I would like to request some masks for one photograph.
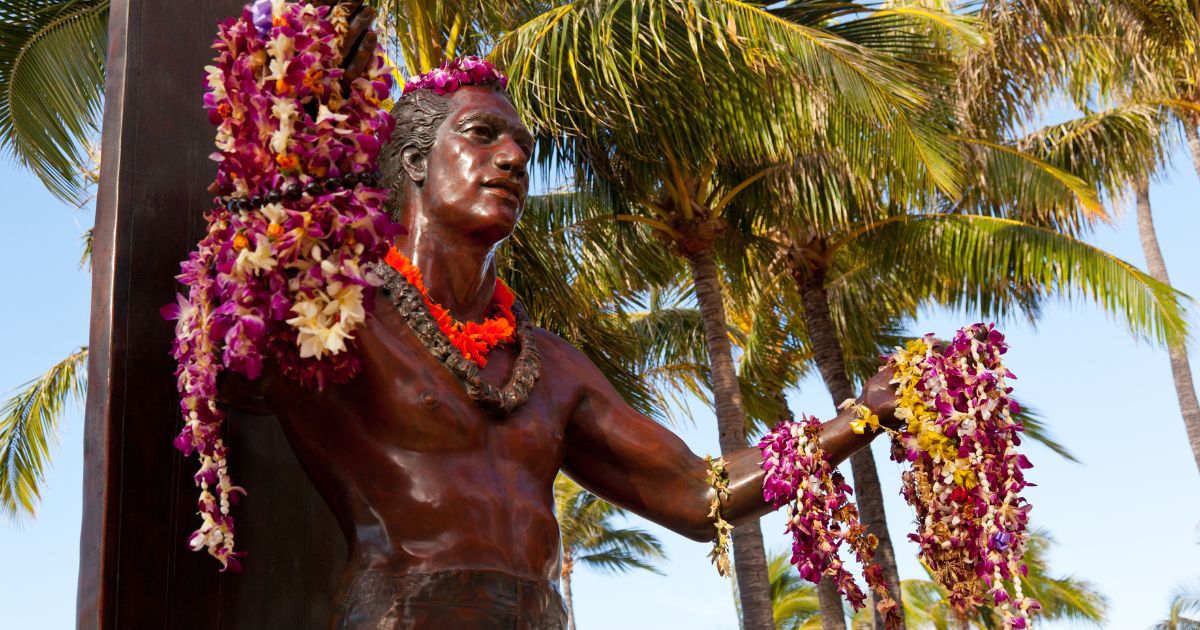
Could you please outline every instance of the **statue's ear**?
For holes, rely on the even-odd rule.
[[[427,158],[416,146],[408,145],[402,148],[400,155],[401,165],[409,179],[417,185],[421,185],[426,177],[427,167]]]

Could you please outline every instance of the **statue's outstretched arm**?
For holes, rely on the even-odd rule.
[[[713,490],[706,481],[708,466],[705,460],[690,451],[683,441],[663,426],[633,410],[593,366],[570,418],[565,438],[564,471],[591,492],[692,539],[700,541],[713,540],[716,532],[708,512]],[[758,447],[750,446],[725,456],[732,494],[722,507],[722,516],[735,525],[770,511],[770,506],[763,500],[761,458]],[[849,425],[857,416],[848,409],[822,426],[820,437],[822,447],[835,465],[872,440],[873,433],[856,434]],[[895,399],[887,382],[891,376],[882,373],[869,381],[860,400],[881,417],[886,425],[891,422]]]

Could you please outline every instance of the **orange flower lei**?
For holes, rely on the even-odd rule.
[[[486,355],[493,347],[512,341],[516,331],[516,323],[512,308],[515,299],[513,293],[501,279],[497,277],[494,291],[493,304],[498,314],[479,323],[468,321],[464,323],[455,320],[445,308],[431,299],[423,282],[420,270],[405,256],[392,247],[384,260],[419,291],[432,316],[441,330],[462,354],[481,368],[486,366]]]

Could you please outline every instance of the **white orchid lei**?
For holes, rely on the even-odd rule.
[[[180,364],[176,372],[185,424],[174,445],[185,454],[198,453],[202,464],[194,479],[201,491],[198,505],[202,523],[188,541],[193,550],[205,549],[228,570],[240,569],[230,508],[245,491],[231,483],[222,426],[225,415],[217,405],[217,377],[224,368],[258,379],[269,356],[285,375],[315,389],[351,378],[359,370],[353,335],[371,309],[378,279],[367,271],[368,265],[384,258],[396,229],[382,208],[387,193],[374,185],[377,157],[394,124],[385,106],[392,87],[391,72],[379,51],[364,72],[343,91],[340,51],[348,26],[345,4],[332,8],[270,0],[259,0],[219,26],[214,65],[208,66],[204,105],[217,129],[215,159],[219,166],[214,190],[223,196],[207,216],[208,232],[181,267],[178,279],[189,291],[163,310],[164,316],[177,321],[172,353]]]

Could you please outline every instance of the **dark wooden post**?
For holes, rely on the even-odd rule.
[[[328,626],[330,594],[346,548],[331,514],[311,487],[273,418],[230,417],[231,474],[250,494],[237,510],[240,546],[249,553],[243,575],[220,575],[213,559],[186,549],[186,537],[196,527],[196,493],[191,478],[197,463],[174,452],[170,442],[181,425],[169,348],[173,328],[158,315],[159,307],[173,299],[178,264],[202,234],[203,214],[212,200],[205,190],[216,170],[209,158],[214,131],[202,111],[203,67],[209,62],[217,21],[238,12],[244,0],[112,0],[101,176],[96,217],[88,398],[86,408],[86,454],[78,600],[78,629],[112,630],[178,628],[322,628]]]

